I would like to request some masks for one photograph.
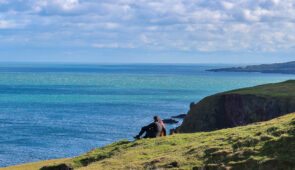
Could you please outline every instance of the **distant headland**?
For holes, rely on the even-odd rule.
[[[206,71],[221,72],[255,72],[268,73],[272,73],[291,74],[295,74],[295,61],[290,61],[292,62],[280,63],[269,64],[253,65],[238,67],[224,68],[216,69],[212,69]]]

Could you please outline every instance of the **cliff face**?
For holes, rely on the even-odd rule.
[[[192,103],[190,109],[181,126],[176,129],[176,132],[181,133],[188,133],[202,131],[207,131],[238,126],[246,125],[250,123],[269,120],[280,116],[285,114],[290,113],[295,111],[295,97],[290,96],[274,95],[267,96],[251,94],[252,93],[239,94],[238,90],[233,92],[225,93],[218,94],[211,96],[205,98],[196,104]],[[271,89],[267,88],[270,93],[272,93]]]

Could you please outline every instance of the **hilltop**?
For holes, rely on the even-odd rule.
[[[254,169],[261,170],[265,169],[280,170],[278,169],[290,170],[295,168],[295,112],[266,122],[257,123],[246,126],[225,129],[209,132],[203,132],[188,134],[177,134],[165,137],[150,139],[144,139],[131,142],[123,140],[101,148],[95,149],[83,155],[74,158],[48,161],[27,164],[4,168],[1,170],[14,170],[18,169],[27,170],[32,170],[41,168],[46,169],[50,169],[65,166],[83,170],[86,169],[150,169],[158,168],[191,169],[228,169],[236,169],[243,170]]]
[[[269,120],[291,112],[295,112],[295,80],[290,80],[284,82],[261,85],[252,87],[234,90],[216,94],[205,98],[197,103],[193,103],[190,105],[190,109],[181,126],[176,129],[176,132],[181,133],[189,133],[203,131],[210,131],[219,129],[239,126],[246,125],[250,123]]]
[[[222,72],[253,72],[270,73],[274,73],[291,74],[295,74],[295,61],[293,61],[291,62],[282,63],[268,64],[254,65],[239,67],[224,68],[207,70],[207,71]]]

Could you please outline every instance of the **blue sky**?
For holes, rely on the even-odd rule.
[[[295,60],[295,0],[289,0],[165,0],[0,0],[0,61],[5,62],[75,62],[98,63],[262,63],[281,62]]]

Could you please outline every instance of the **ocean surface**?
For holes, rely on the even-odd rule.
[[[197,102],[204,97],[215,93],[233,89],[274,82],[278,82],[295,78],[295,75],[248,73],[207,72],[206,69],[228,67],[223,65],[162,65],[158,64],[150,65],[137,64],[131,65],[109,65],[45,64],[4,64],[0,65],[0,167],[9,166],[24,163],[49,159],[61,158],[77,156],[95,148],[123,139],[133,140],[132,137],[138,133],[141,127],[151,122],[154,115],[166,118],[188,112],[190,102]],[[168,129],[181,125],[167,125]]]

